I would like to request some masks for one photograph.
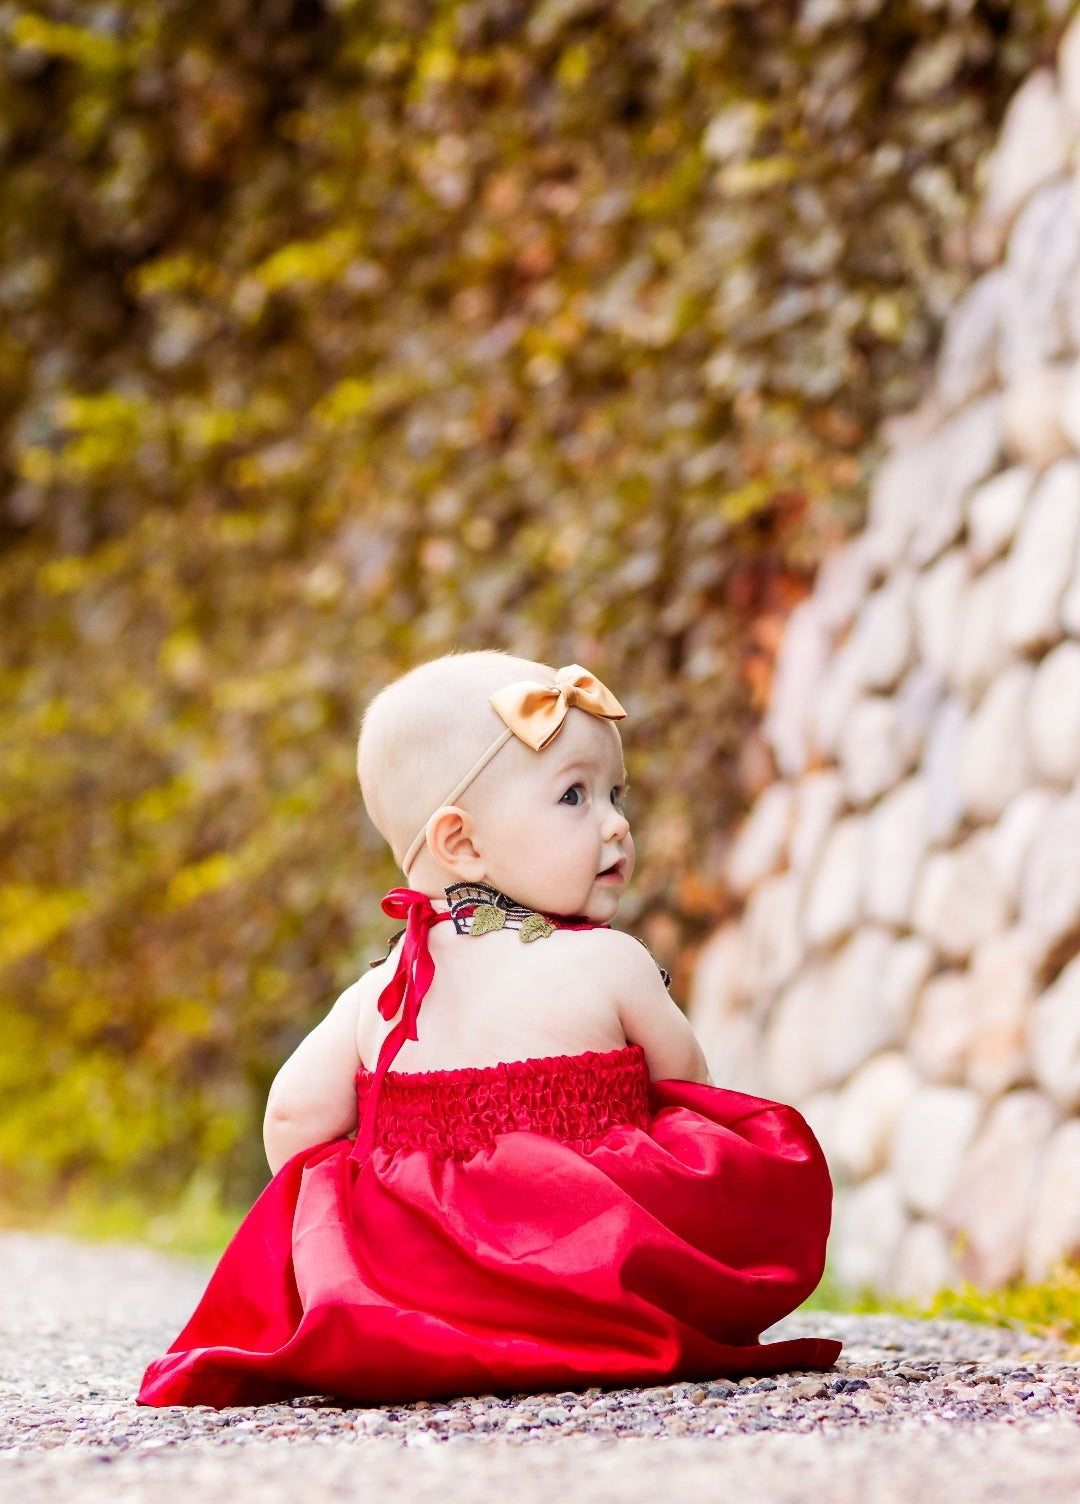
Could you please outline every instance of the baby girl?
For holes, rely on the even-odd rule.
[[[814,1338],[760,1345],[758,1334],[811,1292],[821,1275],[832,1196],[827,1171],[814,1137],[794,1110],[712,1087],[700,1047],[647,949],[610,925],[634,868],[617,698],[580,666],[560,670],[493,652],[450,655],[412,671],[375,698],[364,718],[357,761],[365,806],[411,883],[384,899],[384,911],[406,923],[386,959],[348,989],[277,1074],[267,1106],[264,1144],[274,1177],[227,1249],[193,1318],[166,1355],[149,1366],[139,1398],[144,1404],[252,1404],[317,1392],[368,1403],[829,1366],[840,1344]]]

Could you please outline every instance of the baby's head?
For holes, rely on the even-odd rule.
[[[633,847],[620,803],[626,784],[620,737],[613,721],[624,713],[612,695],[582,670],[561,670],[493,651],[450,655],[414,669],[378,695],[365,714],[358,750],[358,769],[365,806],[414,887],[435,896],[452,881],[485,881],[531,909],[603,920],[612,918],[633,868]],[[555,695],[557,676],[564,693]]]

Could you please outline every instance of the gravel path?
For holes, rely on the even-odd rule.
[[[24,1234],[2,1234],[0,1246],[0,1497],[24,1504],[170,1503],[193,1497],[239,1504],[381,1499],[392,1489],[397,1504],[483,1504],[512,1490],[517,1504],[538,1504],[561,1492],[567,1504],[596,1500],[649,1504],[668,1496],[726,1500],[736,1488],[758,1503],[906,1504],[918,1494],[961,1504],[1038,1495],[1042,1504],[1080,1498],[1080,1368],[1063,1348],[1021,1333],[957,1323],[908,1321],[884,1316],[796,1315],[776,1331],[840,1336],[848,1344],[835,1373],[616,1391],[475,1399],[372,1410],[343,1408],[318,1398],[251,1409],[138,1409],[131,1400],[145,1362],[169,1344],[199,1295],[206,1271],[136,1248],[91,1246]]]

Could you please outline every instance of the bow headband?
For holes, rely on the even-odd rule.
[[[627,713],[612,693],[593,675],[579,665],[573,664],[557,670],[554,684],[547,685],[532,681],[522,681],[505,687],[489,697],[489,702],[507,727],[441,802],[438,808],[453,804],[513,735],[534,751],[543,751],[557,737],[571,708],[577,708],[595,716],[613,721],[625,719]],[[429,817],[406,852],[401,867],[407,873],[426,841]]]

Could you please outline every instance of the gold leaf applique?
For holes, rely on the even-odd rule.
[[[469,936],[476,936],[502,929],[506,922],[506,914],[504,910],[493,904],[479,904],[473,913],[469,929]]]
[[[519,938],[524,943],[529,943],[554,933],[556,926],[539,913],[531,913],[522,922],[519,929]]]

